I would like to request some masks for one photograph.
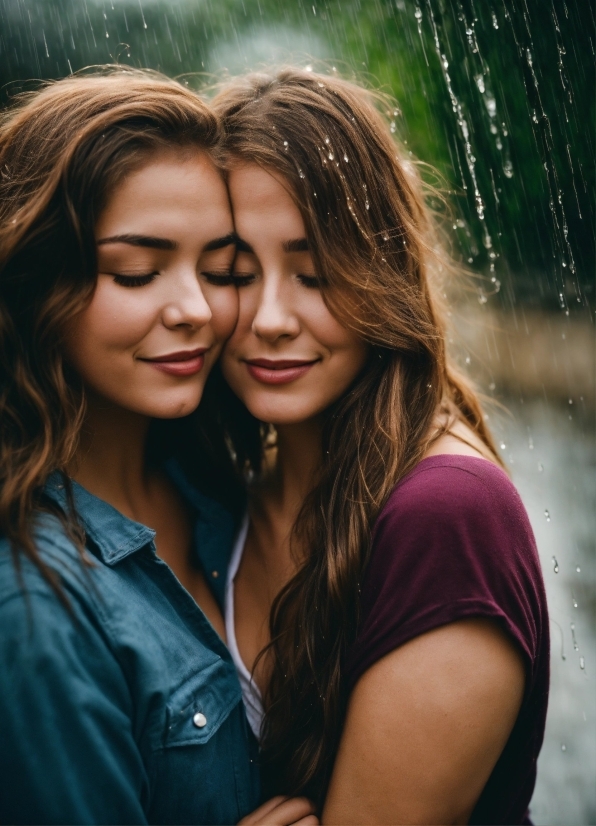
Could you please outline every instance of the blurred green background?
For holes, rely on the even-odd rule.
[[[35,79],[58,78],[92,64],[115,62],[154,68],[198,86],[208,74],[236,73],[262,65],[289,61],[328,67],[394,95],[397,104],[386,113],[392,128],[413,156],[434,166],[455,210],[450,226],[456,253],[476,276],[453,304],[450,343],[459,363],[502,408],[486,407],[500,448],[527,508],[538,541],[550,607],[553,645],[551,700],[532,811],[534,823],[596,824],[596,500],[594,282],[594,14],[591,0],[265,0],[0,0],[0,106]]]
[[[490,276],[485,291],[489,296],[498,280],[502,285],[499,301],[575,310],[594,301],[594,29],[592,5],[588,0],[373,0],[291,0],[0,0],[0,83],[3,101],[26,78],[58,78],[92,63],[119,62],[159,69],[171,75],[227,69],[232,73],[261,62],[321,59],[392,93],[399,102],[395,128],[415,156],[435,166],[455,193],[460,221],[456,231],[463,255],[473,268]],[[479,197],[484,207],[485,226],[478,216]]]

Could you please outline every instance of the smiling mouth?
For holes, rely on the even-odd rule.
[[[204,365],[204,355],[208,348],[198,348],[190,351],[180,351],[153,358],[144,358],[140,359],[161,372],[180,377],[185,377],[193,375],[201,371]]]
[[[289,360],[251,359],[245,361],[246,366],[249,373],[253,378],[263,384],[274,385],[286,384],[296,380],[306,374],[320,359],[317,359],[308,361],[304,360]]]

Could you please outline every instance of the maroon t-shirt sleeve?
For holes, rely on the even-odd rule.
[[[442,455],[425,459],[395,488],[375,524],[370,558],[362,583],[359,633],[346,661],[346,675],[349,687],[376,661],[407,641],[436,627],[469,617],[492,618],[501,624],[517,643],[526,660],[529,689],[533,682],[538,645],[544,620],[544,598],[541,574],[533,533],[519,495],[503,471],[489,461],[468,456]]]
[[[548,698],[549,672],[549,627],[544,586],[533,534],[520,497],[504,472],[487,460],[466,456],[444,455],[425,459],[397,485],[375,523],[370,558],[362,580],[358,636],[347,655],[344,674],[346,688],[351,689],[362,674],[380,658],[415,637],[447,623],[471,617],[488,617],[501,625],[520,648],[527,669],[524,699],[511,735],[473,811],[469,824],[528,824],[527,814],[535,783],[537,759],[543,739]]]

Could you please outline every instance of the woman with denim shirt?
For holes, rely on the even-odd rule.
[[[227,191],[217,167],[220,133],[217,119],[191,91],[153,74],[114,70],[60,81],[22,99],[4,116],[0,131],[0,665],[0,821],[18,823],[234,823],[254,809],[259,799],[255,743],[246,723],[237,676],[226,646],[222,610],[225,571],[235,526],[234,517],[217,502],[222,456],[210,455],[196,412],[207,376],[237,319],[237,297],[231,274],[235,238]],[[276,799],[249,819],[257,824],[265,810],[269,823],[313,822],[308,801]]]

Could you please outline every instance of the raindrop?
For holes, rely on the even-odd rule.
[[[570,627],[571,629],[571,633],[572,637],[573,647],[575,651],[579,651],[579,647],[577,643],[575,632],[575,624],[571,623]]]
[[[506,448],[506,444],[503,442],[500,443],[500,448],[501,450],[505,450]]]
[[[491,382],[489,385],[489,389],[490,391],[494,391],[496,387],[496,386],[495,382]]]
[[[469,355],[465,357],[465,362],[468,366],[471,362],[471,359]]]
[[[544,514],[547,522],[550,522],[551,520],[550,514],[548,509],[545,509]]]
[[[577,574],[581,573],[581,568],[578,564],[575,569]]]
[[[580,656],[579,661],[580,669],[585,670],[585,660],[584,656]]]
[[[532,436],[530,434],[528,441],[528,447],[531,451],[532,450],[534,449],[534,445]]]
[[[576,609],[578,608],[578,604],[575,598],[576,597],[572,597],[573,603],[573,608]]]
[[[559,573],[559,565],[557,560],[555,556],[553,554],[552,558],[553,566],[553,570],[555,574]]]
[[[539,473],[541,473],[544,471],[544,467],[542,463],[540,462],[538,462],[537,467]]]
[[[561,744],[561,750],[562,752],[566,752],[567,750],[567,748],[565,744]]]

